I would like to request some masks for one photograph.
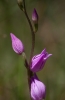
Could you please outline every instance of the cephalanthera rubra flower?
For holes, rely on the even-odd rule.
[[[34,72],[40,71],[44,66],[46,61],[52,54],[48,54],[46,51],[46,49],[44,49],[41,53],[33,57],[31,62],[30,69]]]
[[[24,52],[24,47],[20,39],[19,39],[12,33],[10,33],[12,43],[12,47],[14,51],[18,54],[22,54],[23,50]]]
[[[31,79],[31,96],[32,100],[40,100],[45,99],[46,93],[46,86],[38,79],[36,75],[34,75]]]

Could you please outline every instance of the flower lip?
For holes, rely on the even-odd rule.
[[[20,39],[19,39],[12,33],[10,33],[12,43],[12,47],[15,52],[20,55],[21,54],[24,52],[24,47]]]

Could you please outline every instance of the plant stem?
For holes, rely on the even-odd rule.
[[[25,4],[25,0],[23,0],[24,8],[24,12],[29,24],[31,30],[32,36],[32,45],[31,52],[30,56],[29,65],[31,64],[31,60],[33,55],[35,43],[35,36],[34,32],[33,27],[29,18],[27,13]]]
[[[29,65],[25,56],[26,55],[23,55],[25,59],[25,65],[27,69],[28,79],[29,91],[31,89],[30,85],[31,87],[30,80],[33,75],[33,73],[30,69],[30,66],[33,54],[34,50],[35,42],[35,36],[34,32],[33,27],[27,13],[25,4],[25,0],[23,0],[23,9],[24,7],[23,11],[26,17],[30,27],[32,35],[32,46],[30,56]],[[22,6],[19,6],[21,10],[22,10],[21,7]],[[31,98],[31,94],[30,97]],[[32,100],[33,99],[31,99],[31,100]]]

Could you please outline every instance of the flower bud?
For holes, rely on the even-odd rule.
[[[34,29],[35,33],[38,29],[38,15],[36,9],[34,8],[32,15],[32,22],[33,20],[35,31]]]
[[[38,15],[36,9],[34,8],[32,15],[32,21],[34,22],[38,22]]]
[[[30,67],[31,71],[36,72],[41,70],[44,66],[46,61],[52,54],[48,54],[46,51],[46,49],[44,49],[41,53],[33,57],[32,60]]]
[[[21,55],[23,51],[24,53],[24,47],[20,39],[17,38],[14,34],[10,33],[11,38],[12,42],[12,47],[15,52],[20,55],[20,53]]]
[[[45,99],[46,93],[46,86],[38,79],[36,75],[34,75],[31,79],[31,96],[32,100],[40,100]]]
[[[23,0],[17,0],[17,2],[21,10],[24,11],[23,2]]]

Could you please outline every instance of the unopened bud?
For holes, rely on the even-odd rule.
[[[20,55],[21,54],[24,52],[24,48],[23,44],[20,39],[17,38],[14,34],[10,33],[12,43],[12,47],[15,52]]]
[[[37,22],[38,20],[38,15],[36,9],[34,8],[32,15],[32,20],[33,22]]]
[[[17,2],[21,10],[24,11],[23,0],[17,0]]]
[[[34,8],[32,15],[32,20],[34,24],[35,30],[34,28],[35,33],[38,29],[38,15],[36,9]]]
[[[44,83],[41,82],[35,74],[31,79],[31,96],[32,100],[40,100],[45,99],[46,93],[46,85],[45,87]]]

